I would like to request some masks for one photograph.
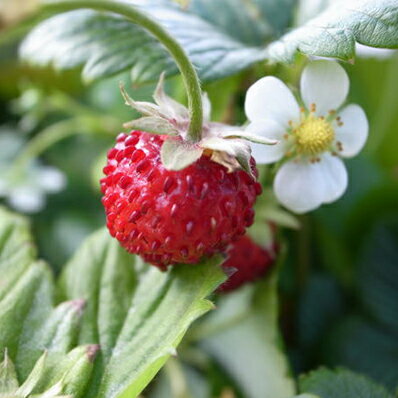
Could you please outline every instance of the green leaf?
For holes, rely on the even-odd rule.
[[[29,334],[29,330],[33,330],[42,325],[51,308],[52,283],[50,271],[44,263],[40,262],[36,262],[31,264],[16,282],[14,286],[9,289],[8,293],[0,302],[0,352],[7,348],[11,358],[15,359],[20,341],[21,335],[25,335]]]
[[[188,10],[204,19],[232,38],[249,46],[260,46],[284,31],[288,26],[292,19],[295,4],[295,0],[253,0],[250,2],[239,0],[191,0]]]
[[[173,352],[191,322],[205,312],[212,308],[212,304],[204,298],[224,279],[224,275],[216,266],[222,260],[214,258],[194,267],[190,266],[180,266],[167,273],[163,273],[151,267],[143,270],[137,286],[139,263],[134,267],[134,258],[121,248],[116,240],[112,239],[107,231],[103,230],[95,234],[86,242],[67,266],[61,278],[60,287],[63,299],[73,299],[84,296],[87,302],[80,338],[81,343],[95,343],[100,344],[103,357],[86,397],[136,396],[147,384]]]
[[[161,150],[161,160],[166,169],[176,171],[181,170],[185,168],[193,163],[201,157],[203,152],[203,148],[196,144],[191,144],[187,142],[182,141],[178,139],[168,138],[163,144]]]
[[[22,217],[16,216],[4,211],[0,209],[0,274],[2,275],[0,285],[0,300],[2,300],[8,292],[11,287],[15,285],[32,262],[36,254],[36,252],[33,246],[30,235],[28,231],[28,222]]]
[[[24,398],[29,396],[37,386],[44,374],[45,370],[45,363],[47,356],[45,352],[37,362],[32,370],[32,371],[28,377],[24,382],[17,390],[16,395],[24,397]]]
[[[27,376],[37,360],[42,355],[43,351],[47,351],[50,360],[56,365],[62,355],[67,353],[73,348],[78,334],[81,318],[85,304],[83,300],[75,300],[67,302],[61,304],[50,312],[46,313],[47,318],[43,323],[39,324],[29,323],[29,327],[21,337],[20,344],[24,348],[18,351],[17,357],[17,361],[19,365],[19,370],[23,378]]]
[[[84,299],[86,304],[78,339],[79,344],[100,344],[102,354],[107,358],[110,354],[130,307],[132,295],[137,283],[137,275],[134,268],[135,258],[120,247],[117,241],[111,238],[106,230],[101,230],[89,237],[83,244],[66,266],[58,283],[59,300],[71,300]]]
[[[58,383],[61,388],[56,393],[58,394],[62,392],[66,394],[83,397],[86,389],[91,380],[91,375],[93,371],[94,361],[100,348],[98,345],[88,345],[77,347],[68,353],[68,355],[62,357],[57,365],[47,370],[46,384],[42,385],[42,389],[47,388],[51,389],[51,386],[55,387]]]
[[[393,391],[398,387],[398,324],[396,319],[398,295],[397,274],[398,252],[396,248],[398,233],[398,225],[396,219],[389,217],[384,221],[378,222],[364,240],[357,272],[354,276],[357,298],[359,305],[355,312],[345,317],[338,324],[332,318],[328,320],[334,327],[326,340],[323,336],[324,346],[323,351],[325,360],[332,365],[341,365],[370,376]],[[325,308],[324,311],[316,310],[312,304],[312,312],[333,314],[332,308]],[[302,308],[307,308],[308,316],[311,309],[304,299]],[[323,295],[332,298],[331,292],[322,289]],[[310,316],[307,321],[311,321]]]
[[[224,297],[217,305],[217,312],[213,313],[200,326],[199,335],[204,337],[201,344],[208,353],[214,357],[235,380],[242,391],[244,396],[250,398],[291,398],[295,392],[294,380],[290,377],[287,360],[279,346],[279,335],[277,323],[277,312],[276,274],[258,284],[254,292],[250,287]]]
[[[148,60],[147,56],[157,60],[162,66],[165,71],[170,69],[170,60],[161,46],[140,27],[123,19],[87,10],[80,10],[58,15],[43,22],[30,33],[21,48],[22,58],[40,66],[51,64],[57,69],[70,69],[84,64],[82,73],[85,80],[90,80],[114,74],[134,65],[135,70],[141,70],[143,74],[148,65],[143,63],[143,59]]]
[[[182,45],[194,63],[202,80],[213,80],[236,73],[258,61],[267,58],[264,44],[285,28],[292,15],[294,0],[284,0],[281,8],[278,2],[267,0],[254,0],[250,2],[243,0],[219,0],[215,1],[201,0],[191,1],[189,7],[184,10],[167,0],[151,0],[144,3],[135,1],[146,12],[158,20]],[[174,62],[159,43],[142,28],[131,23],[122,18],[88,10],[80,10],[61,14],[43,22],[29,34],[21,48],[22,58],[38,65],[52,64],[57,69],[68,69],[83,65],[83,78],[89,81],[117,73],[131,67],[132,81],[141,82],[154,80],[164,71],[169,75],[177,72]]]
[[[398,233],[398,223],[393,221],[386,223],[379,223],[373,231],[368,240],[365,242],[359,274],[359,288],[360,298],[363,304],[368,310],[374,318],[391,330],[398,336],[398,261],[398,249],[397,245]]]
[[[313,372],[301,377],[299,385],[301,391],[316,394],[323,398],[393,398],[384,388],[378,385],[370,379],[363,376],[347,370],[339,369],[334,371],[326,369],[321,369]]]
[[[5,352],[3,361],[0,365],[0,396],[7,393],[11,393],[15,391],[18,387],[18,381],[14,365],[11,360],[8,356],[7,352]]]
[[[269,59],[276,61],[291,62],[297,50],[308,55],[339,58],[345,60],[353,59],[355,55],[355,42],[374,47],[398,48],[398,6],[396,0],[347,0],[330,2],[330,6],[320,14],[303,25],[285,35],[279,40],[271,44],[268,48]]]
[[[379,325],[373,324],[368,320],[363,317],[357,316],[348,316],[336,325],[333,331],[325,340],[323,351],[325,359],[332,365],[341,365],[366,375],[373,378],[387,387],[392,390],[398,388],[398,352],[397,335],[381,328]]]
[[[341,291],[337,283],[333,278],[326,274],[314,272],[307,280],[305,288],[303,288],[298,306],[297,339],[301,348],[305,351],[309,352],[323,340],[325,335],[336,323],[344,312],[344,303]]]
[[[226,277],[218,266],[222,261],[218,256],[193,266],[181,265],[164,274],[154,267],[148,267],[129,254],[104,230],[97,232],[86,241],[67,265],[59,281],[58,301],[69,300],[53,308],[54,287],[50,272],[43,262],[34,262],[29,253],[18,257],[25,258],[27,265],[21,275],[13,277],[14,284],[7,283],[12,279],[7,275],[14,270],[7,267],[25,241],[30,242],[27,224],[18,217],[0,208],[0,235],[1,239],[0,264],[7,286],[0,301],[0,351],[8,349],[22,384],[16,391],[16,379],[11,377],[13,372],[10,364],[4,361],[0,368],[0,388],[14,389],[6,395],[18,397],[32,395],[44,398],[67,396],[90,398],[136,397],[154,376],[176,348],[191,323],[198,317],[214,307],[206,298]],[[99,352],[98,360],[93,361]]]
[[[197,68],[201,79],[206,82],[234,74],[262,60],[290,62],[297,51],[310,55],[333,57],[349,60],[355,56],[355,42],[377,47],[398,48],[398,9],[395,0],[352,0],[333,2],[330,7],[303,25],[280,37],[287,29],[294,10],[295,0],[191,0],[187,8],[182,9],[172,2],[165,0],[148,0],[144,3],[136,0],[131,4],[137,4],[146,12],[158,20],[182,45]],[[169,76],[177,72],[175,64],[163,47],[142,28],[116,16],[88,10],[77,10],[58,15],[43,22],[28,35],[21,48],[21,58],[37,65],[52,65],[57,69],[67,69],[83,66],[83,78],[88,81],[115,74],[130,68],[133,82],[153,81],[165,70]]]
[[[120,397],[129,397],[138,395],[153,377],[171,354],[175,353],[175,349],[191,323],[197,318],[214,307],[210,301],[204,299],[225,277],[224,273],[216,266],[222,262],[222,258],[214,257],[194,267],[188,265],[175,268],[168,274],[163,274],[155,269],[149,270],[143,278],[134,296],[131,310],[115,346],[112,357],[105,371],[98,397],[108,397],[116,391]]]

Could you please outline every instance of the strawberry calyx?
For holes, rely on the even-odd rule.
[[[203,126],[201,140],[194,142],[188,138],[188,130],[190,123],[190,116],[187,108],[166,94],[164,87],[164,73],[162,73],[153,96],[155,103],[138,101],[133,100],[128,94],[122,85],[120,86],[121,92],[126,104],[142,114],[142,117],[128,122],[123,125],[125,128],[149,132],[150,133],[170,136],[164,142],[161,152],[161,159],[164,166],[169,170],[181,170],[198,160],[202,155],[209,156],[211,160],[226,167],[229,173],[241,169],[252,175],[250,163],[251,153],[250,142],[268,145],[273,145],[278,142],[245,132],[244,128],[210,121],[211,105],[206,93],[202,93],[203,113]]]

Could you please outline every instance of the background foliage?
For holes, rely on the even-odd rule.
[[[40,156],[41,163],[58,167],[67,177],[67,187],[60,193],[47,196],[46,209],[29,216],[39,254],[50,266],[38,260],[25,220],[0,210],[0,353],[7,346],[9,358],[0,367],[0,395],[11,393],[18,397],[41,393],[56,386],[47,396],[116,396],[112,386],[119,385],[121,395],[140,391],[170,355],[191,322],[211,306],[203,299],[221,278],[209,272],[204,285],[197,285],[196,273],[206,273],[206,269],[184,270],[173,276],[156,273],[126,256],[104,232],[98,232],[81,245],[82,241],[105,223],[97,183],[106,154],[123,122],[133,117],[120,96],[117,82],[124,81],[136,99],[149,100],[155,80],[164,69],[169,76],[177,73],[172,61],[159,44],[142,29],[116,16],[85,10],[60,14],[38,25],[20,47],[21,39],[44,15],[25,13],[25,7],[9,7],[4,1],[0,26],[0,140],[18,137],[23,144],[47,131],[48,147]],[[146,397],[242,397],[291,398],[297,393],[301,398],[395,397],[398,387],[398,157],[395,150],[398,146],[398,58],[396,53],[361,57],[360,52],[353,63],[343,64],[351,79],[350,101],[363,105],[370,122],[370,138],[362,155],[347,162],[351,183],[343,199],[299,219],[300,229],[280,231],[288,250],[279,275],[279,307],[276,296],[276,275],[225,298],[212,297],[219,308],[192,326],[177,352],[145,391]],[[328,10],[328,1],[258,0],[192,0],[184,6],[168,0],[145,1],[145,10],[159,19],[180,41],[197,67],[213,105],[213,119],[231,123],[244,123],[243,102],[246,89],[263,74],[274,74],[296,85],[306,58],[304,54],[354,59],[355,42],[383,47],[398,47],[398,12],[395,0],[332,2]],[[186,101],[179,76],[169,78],[167,90],[179,101]],[[2,152],[0,161],[5,169],[15,161]],[[304,373],[296,391],[293,378]],[[290,64],[262,62],[266,60],[295,62]],[[48,355],[36,363],[46,347]],[[130,311],[133,304],[145,313]],[[129,374],[128,386],[120,382]],[[36,362],[35,370],[21,387]],[[28,7],[34,10],[36,5],[33,0]],[[281,349],[290,360],[290,368]]]

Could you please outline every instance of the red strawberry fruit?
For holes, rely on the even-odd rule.
[[[275,262],[275,252],[274,248],[268,249],[263,248],[254,242],[248,235],[244,235],[232,244],[228,252],[229,257],[222,265],[223,269],[228,273],[232,273],[228,280],[223,283],[218,289],[219,292],[229,292],[234,290],[246,283],[254,281],[265,275]]]
[[[138,254],[146,261],[165,270],[169,264],[182,263],[197,263],[203,257],[225,250],[228,245],[245,233],[245,229],[253,223],[254,215],[253,204],[263,188],[256,180],[257,172],[248,141],[270,146],[277,142],[249,133],[243,128],[210,121],[210,104],[207,96],[203,94],[203,123],[191,132],[193,112],[167,95],[163,89],[164,74],[162,74],[153,96],[155,103],[134,101],[121,86],[125,103],[143,115],[123,125],[134,130],[128,135],[122,133],[118,136],[116,145],[108,153],[108,161],[104,171],[106,177],[101,180],[101,189],[104,195],[102,201],[105,208],[109,232],[131,253]]]
[[[261,185],[250,175],[242,169],[229,172],[226,167],[214,161],[205,153],[197,160],[184,169],[176,171],[166,169],[161,161],[160,154],[163,143],[169,137],[162,135],[155,135],[140,131],[132,131],[129,135],[123,134],[118,135],[116,146],[108,152],[108,161],[104,171],[106,177],[101,180],[101,189],[104,195],[102,201],[105,208],[109,232],[131,253],[140,254],[145,261],[164,269],[170,264],[179,263],[197,263],[201,258],[223,250],[233,241],[237,239],[245,233],[245,229],[253,223],[254,213],[253,207],[256,197],[262,190]],[[252,174],[257,175],[254,160],[251,158]]]

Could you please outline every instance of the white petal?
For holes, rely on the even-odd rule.
[[[331,110],[335,110],[339,108],[346,98],[349,88],[349,81],[348,76],[344,69],[338,63],[333,61],[320,60],[309,63],[302,73],[301,80],[301,94],[304,102],[309,110],[312,103],[316,105],[316,114],[320,116],[325,115]]]
[[[45,199],[44,195],[41,191],[31,187],[24,186],[13,189],[8,199],[8,201],[12,207],[22,212],[30,213],[34,213],[39,211],[43,208],[45,203]]]
[[[338,126],[336,122],[334,125],[336,140],[342,142],[343,150],[339,153],[344,157],[350,157],[354,156],[360,152],[364,146],[367,140],[369,127],[367,118],[362,108],[355,104],[350,104],[341,111],[339,115],[343,124],[342,126]]]
[[[252,150],[252,155],[258,164],[266,164],[273,163],[281,159],[286,151],[286,142],[283,137],[285,129],[272,120],[268,119],[269,120],[259,120],[251,123],[247,126],[246,131],[266,138],[278,140],[279,143],[272,145],[263,145],[254,143],[250,143]]]
[[[41,167],[38,176],[37,182],[40,187],[46,191],[52,193],[58,192],[64,188],[66,184],[66,180],[65,176],[62,172],[57,169],[53,167]]]
[[[362,58],[366,58],[385,59],[389,58],[393,56],[397,53],[397,50],[393,49],[381,48],[377,48],[364,45],[360,44],[361,43],[356,43],[356,56]]]
[[[320,163],[310,164],[312,163],[290,161],[281,166],[277,173],[274,182],[274,192],[279,202],[287,208],[296,213],[304,213],[318,208],[323,203],[324,184],[324,180]]]
[[[341,197],[346,190],[348,183],[348,177],[345,165],[341,159],[328,153],[326,153],[321,156],[321,161],[318,163],[322,171],[324,182],[324,189],[322,203],[330,203],[335,201]]]
[[[247,116],[250,121],[255,121],[261,119],[271,119],[279,123],[284,127],[288,126],[289,120],[297,122],[300,117],[300,110],[296,100],[287,86],[280,80],[270,75],[259,80],[250,87],[247,92],[245,102],[245,111]]]

